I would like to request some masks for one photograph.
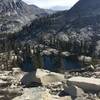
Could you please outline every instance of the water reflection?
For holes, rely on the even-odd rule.
[[[22,58],[24,59],[22,63],[20,65],[21,69],[26,72],[30,72],[34,70],[35,69],[32,61],[31,57],[24,57],[26,58]]]
[[[40,69],[40,67],[51,71],[57,71],[59,68],[59,70],[62,69],[69,70],[73,69],[77,69],[81,68],[81,64],[80,63],[77,59],[76,57],[63,57],[51,55],[45,55],[40,58],[42,59],[38,58],[36,60],[36,56],[35,59],[33,59],[29,57],[25,58],[23,62],[21,63],[21,67],[23,71],[33,71],[34,69],[39,67]]]
[[[60,68],[61,65],[60,60],[58,56],[50,55],[49,56],[45,55],[44,57],[43,55],[43,59],[44,69],[46,69],[51,71],[55,71]]]
[[[78,69],[82,68],[81,67],[81,64],[80,63],[77,59],[76,57],[76,59],[71,57],[64,57],[63,59],[62,57],[63,66],[65,70]]]

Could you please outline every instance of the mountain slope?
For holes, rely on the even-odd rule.
[[[50,38],[55,36],[56,33],[56,37],[62,39],[61,37],[66,35],[67,38],[68,36],[69,42],[73,45],[74,45],[73,51],[76,52],[75,50],[80,48],[83,44],[83,48],[86,49],[87,47],[87,50],[85,51],[84,49],[82,52],[84,51],[88,53],[91,55],[92,53],[94,56],[94,52],[96,52],[96,54],[100,54],[100,49],[97,47],[100,47],[100,42],[98,42],[100,39],[100,6],[100,0],[81,0],[73,6],[69,11],[65,11],[59,14],[55,14],[47,18],[44,18],[37,21],[33,21],[33,22],[28,29],[28,32],[26,29],[26,31],[24,30],[25,33],[30,33],[32,37],[37,36],[37,38],[41,38],[42,37],[44,41],[46,38],[47,42]],[[79,52],[78,50],[77,52]]]
[[[5,33],[13,33],[21,29],[22,27],[23,26],[27,24],[32,20],[33,20],[42,16],[44,16],[48,14],[48,12],[44,11],[46,10],[41,9],[34,5],[28,5],[21,0],[0,0],[0,34]]]

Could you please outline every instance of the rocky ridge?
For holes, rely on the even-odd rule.
[[[0,0],[0,34],[5,33],[14,33],[22,29],[23,26],[27,24],[30,24],[31,21],[37,18],[48,15],[49,13],[49,12],[43,9],[41,9],[34,5],[29,5],[24,2],[21,0]]]

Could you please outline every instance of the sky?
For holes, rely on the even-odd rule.
[[[34,4],[41,8],[46,8],[47,9],[57,6],[66,6],[68,8],[72,7],[78,0],[22,0],[25,2],[29,4]]]

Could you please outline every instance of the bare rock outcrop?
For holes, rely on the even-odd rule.
[[[47,89],[40,87],[36,88],[32,88],[30,89],[26,88],[24,91],[23,95],[17,97],[12,100],[72,100],[70,96],[61,97],[57,96],[51,95]]]
[[[85,91],[91,91],[96,92],[100,91],[100,79],[94,78],[93,78],[79,77],[81,76],[77,77],[73,77],[69,79],[68,79],[67,83],[73,85],[75,85],[81,88]]]
[[[21,80],[22,84],[27,86],[27,85],[31,84],[35,82],[40,83],[45,86],[51,83],[57,82],[61,82],[65,80],[64,75],[62,74],[57,73],[48,71],[49,70],[37,69],[36,71],[28,73],[27,72]]]

